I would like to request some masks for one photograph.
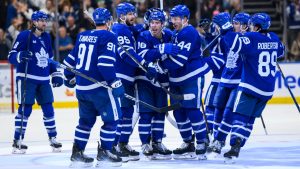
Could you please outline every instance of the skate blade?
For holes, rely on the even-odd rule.
[[[70,165],[68,166],[71,168],[88,168],[93,166],[93,162],[89,163],[87,163],[76,161],[71,161]]]
[[[129,161],[129,157],[121,157],[123,163],[127,163]]]
[[[102,161],[97,161],[96,165],[94,166],[98,168],[100,167],[104,168],[109,167],[118,167],[122,166],[122,162],[116,162]]]
[[[140,160],[140,157],[138,156],[129,156],[128,161],[136,161]]]
[[[12,153],[13,154],[25,154],[27,149],[23,149],[13,148]]]
[[[153,159],[151,160],[171,160],[172,158],[172,156],[170,155],[165,155],[157,154],[153,154],[151,158]]]
[[[197,155],[198,160],[207,160],[207,158],[206,154],[201,154]]]
[[[53,153],[57,153],[61,152],[61,148],[53,148],[52,146],[52,151]]]
[[[232,158],[225,157],[224,159],[224,163],[227,164],[235,164],[236,163],[236,159],[238,158],[234,157],[230,157]]]
[[[207,154],[207,158],[210,159],[214,159],[222,157],[221,156],[221,155],[215,152],[210,152],[212,153]]]
[[[176,159],[195,159],[197,157],[195,153],[193,152],[189,152],[191,153],[185,153],[180,155],[176,154],[173,154],[173,158]]]

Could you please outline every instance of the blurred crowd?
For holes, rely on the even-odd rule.
[[[30,28],[30,18],[33,11],[41,10],[47,13],[51,16],[51,20],[48,23],[46,31],[51,33],[53,45],[54,49],[59,51],[59,56],[58,60],[62,60],[69,52],[72,49],[78,33],[87,29],[91,29],[92,25],[88,21],[83,13],[83,9],[85,9],[91,14],[98,7],[104,7],[110,10],[115,17],[115,6],[125,0],[57,0],[58,11],[56,13],[56,0],[1,0],[0,7],[1,14],[0,21],[0,60],[6,60],[8,52],[11,48],[13,43],[20,31]],[[189,7],[191,14],[190,21],[195,27],[200,19],[201,18],[210,18],[220,12],[227,11],[233,15],[241,10],[241,0],[164,0],[164,9],[167,13],[173,6],[183,3]],[[289,33],[293,33],[288,37],[297,37],[297,39],[289,38],[289,44],[290,48],[289,57],[290,60],[300,60],[300,35],[299,31],[300,25],[300,11],[299,0],[291,0],[288,4],[287,8]],[[143,21],[144,14],[150,7],[159,7],[159,0],[126,0],[135,5],[137,9],[137,23],[142,23]],[[54,41],[58,35],[58,47],[55,48]],[[55,22],[55,14],[57,13],[58,22]],[[200,9],[196,8],[200,5]]]

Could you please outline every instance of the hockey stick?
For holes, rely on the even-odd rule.
[[[202,50],[201,55],[202,57],[203,55],[203,53],[207,52],[208,49],[209,51],[210,47],[211,47],[215,44],[219,37],[221,37],[221,33],[219,33],[209,44],[205,46],[206,47]]]
[[[290,94],[297,108],[299,113],[300,113],[300,108],[295,98],[295,97],[286,81],[285,75],[284,75],[282,70],[277,61],[276,64],[280,72],[286,86],[287,87]]]
[[[160,108],[153,106],[145,102],[139,100],[134,97],[131,96],[125,93],[124,95],[126,98],[135,102],[137,102],[152,110],[157,112],[162,113],[173,110],[180,108],[181,105],[178,103],[173,105]],[[109,86],[100,82],[95,79],[88,76],[80,72],[65,65],[61,64],[60,63],[55,61],[51,59],[47,59],[50,61],[48,62],[56,65],[56,66],[69,71],[88,80],[97,84],[104,88],[112,90],[113,89]]]
[[[266,135],[268,135],[268,134],[264,120],[262,116],[260,117],[261,119],[261,121]]]
[[[25,63],[24,79],[23,84],[23,92],[21,104],[21,119],[20,134],[19,138],[20,142],[19,146],[19,150],[21,150],[23,131],[24,115],[25,108],[26,92],[27,82],[28,66],[28,61],[30,60],[26,60]],[[30,52],[29,47],[32,35],[32,31],[34,30],[31,30],[28,37],[27,42],[27,51]]]
[[[195,96],[190,94],[180,95],[174,94],[172,93],[167,89],[158,81],[157,82],[164,92],[165,92],[171,96],[169,97],[171,97],[175,100],[191,100],[195,98]],[[132,53],[131,55],[128,50],[124,48],[124,46],[118,42],[118,46],[122,48],[122,49],[142,70],[147,73],[147,71],[145,67],[133,56],[132,57]],[[88,16],[89,17],[87,17],[90,22],[96,27],[96,24],[95,23],[89,14],[86,10],[84,10],[84,14]]]
[[[192,94],[190,94],[178,95],[171,92],[167,89],[158,81],[156,81],[162,89],[165,92],[170,95],[171,98],[175,100],[191,100],[195,98],[196,97]],[[145,72],[147,73],[147,71],[145,67],[133,56],[129,53],[127,49],[125,49],[118,41],[118,44],[133,61]]]

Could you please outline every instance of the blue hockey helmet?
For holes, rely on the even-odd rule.
[[[158,20],[162,22],[163,23],[164,23],[166,19],[165,20],[165,16],[163,12],[159,11],[154,11],[153,13],[152,11],[149,17],[149,22],[151,22],[153,20]]]
[[[40,11],[37,11],[33,12],[33,13],[31,17],[32,22],[33,21],[44,20],[48,20],[49,18],[49,16],[44,12]]]
[[[233,17],[233,22],[237,22],[241,24],[242,25],[247,25],[250,18],[250,14],[243,12],[241,12],[237,14]]]
[[[179,17],[184,18],[182,17],[187,17],[188,20],[190,16],[190,12],[186,5],[176,5],[178,6],[173,7],[171,11],[170,12],[170,16],[173,17]]]
[[[260,30],[268,30],[270,28],[271,24],[271,19],[269,15],[265,13],[258,13],[254,14],[251,18],[250,17],[249,24],[255,25],[253,26],[258,26],[262,29]]]
[[[105,8],[96,8],[98,9],[94,10],[93,15],[93,19],[96,25],[99,25],[104,24],[113,19],[112,18],[110,11]]]
[[[230,14],[227,12],[224,12],[220,13],[214,16],[212,20],[214,23],[218,25],[221,29],[222,30],[227,30],[233,27],[231,23],[231,21]]]
[[[148,9],[144,15],[144,24],[148,25],[149,23],[149,18],[151,13],[155,11],[163,11],[161,9],[157,8],[152,8]]]
[[[130,3],[125,2],[118,4],[118,5],[116,9],[117,17],[120,18],[122,14],[123,15],[127,15],[126,14],[131,12],[135,13],[136,12],[135,9],[136,11],[135,7]]]

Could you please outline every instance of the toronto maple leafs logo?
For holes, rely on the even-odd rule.
[[[40,52],[35,53],[35,55],[37,59],[37,66],[44,68],[48,66],[48,62],[49,54],[47,53],[46,52],[42,46]]]
[[[237,66],[237,62],[239,55],[239,54],[232,51],[230,51],[227,57],[226,66],[227,68],[232,69],[236,68]]]

